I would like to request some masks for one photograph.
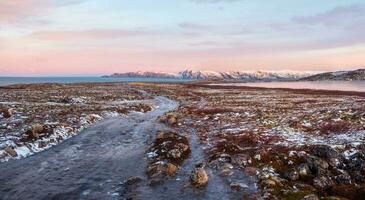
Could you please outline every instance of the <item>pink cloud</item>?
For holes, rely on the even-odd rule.
[[[9,1],[0,1],[0,21],[4,22],[8,22],[15,21],[17,20],[36,13],[46,7],[47,3],[46,4],[44,0],[41,4],[40,1],[32,0],[25,0],[27,1],[21,0],[13,0]]]
[[[26,20],[28,17],[35,16],[42,14],[44,14],[50,11],[50,8],[53,8],[59,6],[63,6],[82,2],[82,0],[68,0],[61,2],[51,1],[41,0],[43,1],[37,0],[1,0],[0,3],[0,22],[13,22],[17,21]]]
[[[139,36],[154,35],[159,33],[156,33],[144,30],[134,30],[112,29],[108,29],[110,30],[102,29],[94,29],[94,30],[72,31],[41,31],[32,33],[29,37],[37,39],[54,40],[69,40],[78,39],[76,40],[83,39],[109,39],[127,37]]]
[[[133,51],[127,49],[99,49],[67,50],[31,51],[15,51],[0,52],[0,71],[7,74],[28,75],[51,75],[81,74],[85,75],[92,74],[108,74],[116,72],[123,72],[141,70],[151,70],[175,72],[184,69],[202,69],[223,71],[228,70],[253,70],[257,69],[268,70],[281,70],[285,69],[300,70],[310,70],[326,69],[330,70],[330,68],[344,69],[346,67],[357,66],[365,63],[363,56],[362,51],[339,54],[338,52],[334,52],[320,55],[313,53],[303,53],[253,54],[250,55],[212,52],[208,51],[154,51],[141,49]],[[331,66],[326,68],[323,66]]]

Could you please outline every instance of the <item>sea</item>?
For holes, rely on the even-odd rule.
[[[178,83],[189,82],[194,80],[187,80],[167,78],[116,78],[94,77],[0,77],[0,86],[4,86],[16,84],[46,83],[71,83],[106,82],[159,82],[174,83]],[[278,88],[301,89],[308,89],[329,90],[350,91],[365,92],[365,81],[309,81],[287,82],[281,82],[268,82],[232,83],[227,82],[217,83],[213,83],[210,85],[223,85],[246,86],[256,87],[271,88]]]
[[[42,83],[72,83],[105,82],[168,82],[172,83],[181,82],[187,82],[191,80],[186,80],[167,78],[115,78],[93,77],[0,77],[0,86],[4,86],[16,84],[21,84]]]

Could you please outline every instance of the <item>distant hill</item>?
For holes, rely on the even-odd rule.
[[[316,81],[335,80],[341,80],[345,81],[358,80],[365,80],[365,69],[357,69],[359,70],[347,71],[342,71],[330,72],[322,73],[306,77],[305,77],[299,80],[308,81]]]
[[[294,72],[266,72],[262,71],[250,72],[235,71],[227,72],[203,71],[184,70],[178,73],[152,72],[141,72],[115,73],[111,75],[103,77],[118,78],[169,78],[189,80],[235,80],[252,81],[256,81],[260,80],[264,81],[277,80],[295,80],[312,75],[308,73]]]
[[[139,71],[137,72],[117,73],[115,73],[111,75],[104,76],[102,77],[109,78],[178,78],[176,74],[161,72],[143,72]]]

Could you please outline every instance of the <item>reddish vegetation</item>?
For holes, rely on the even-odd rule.
[[[206,145],[205,150],[209,163],[213,166],[219,168],[219,163],[231,164],[235,167],[242,168],[244,173],[248,175],[257,175],[261,198],[264,193],[267,199],[312,199],[332,196],[338,198],[358,199],[365,192],[360,189],[365,182],[365,171],[356,172],[365,165],[365,151],[345,159],[343,152],[347,149],[358,150],[362,148],[352,146],[351,140],[347,143],[333,137],[339,134],[347,134],[351,138],[351,133],[365,130],[365,117],[364,102],[365,93],[353,92],[278,89],[271,89],[225,86],[218,86],[194,84],[189,84],[185,86],[195,95],[201,98],[175,98],[182,103],[179,110],[182,126],[180,128],[187,132],[194,127],[201,142]],[[335,149],[326,145],[315,145],[318,140],[324,144],[329,143],[347,148]],[[179,96],[180,90],[175,89],[175,95]],[[229,176],[229,170],[225,169],[223,173]],[[343,167],[345,162],[347,167]],[[352,138],[356,140],[361,138]]]
[[[203,115],[201,114],[215,114],[222,113],[233,112],[233,109],[225,108],[200,108],[202,109],[197,109],[196,108],[195,113]]]
[[[321,124],[318,128],[321,134],[342,133],[343,133],[347,132],[351,130],[352,125],[350,122],[344,121],[340,121],[338,122],[327,122],[323,124]]]

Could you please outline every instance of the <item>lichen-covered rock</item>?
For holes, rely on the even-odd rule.
[[[159,132],[157,135],[153,145],[151,149],[151,152],[155,152],[158,156],[156,156],[160,159],[167,159],[171,162],[173,163],[177,163],[181,162],[185,159],[187,158],[190,153],[190,149],[189,144],[187,137],[178,134],[173,132]]]
[[[203,166],[197,166],[192,172],[190,176],[190,181],[194,186],[199,187],[206,186],[208,182],[208,175]]]

